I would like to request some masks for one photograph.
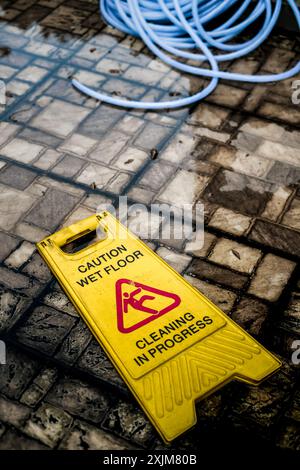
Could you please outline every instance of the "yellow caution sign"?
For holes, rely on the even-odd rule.
[[[236,379],[252,384],[258,384],[280,367],[281,362],[264,348],[186,281],[148,247],[124,227],[110,213],[105,212],[83,220],[46,238],[37,245],[40,253],[87,324],[112,361],[151,421],[166,442],[171,441],[196,423],[195,401],[205,397],[231,380]],[[66,248],[73,242],[96,231],[100,229],[103,235],[92,244],[74,253],[66,253]]]

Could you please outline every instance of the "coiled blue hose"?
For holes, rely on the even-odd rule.
[[[263,83],[283,80],[291,77],[300,72],[300,61],[288,71],[282,73],[270,75],[250,75],[221,71],[218,66],[219,62],[227,61],[242,57],[259,47],[268,36],[276,23],[282,7],[282,0],[248,0],[100,0],[100,6],[103,16],[108,23],[124,32],[140,38],[156,56],[169,65],[186,73],[211,78],[209,84],[199,92],[191,96],[174,100],[159,102],[148,102],[125,100],[98,92],[73,79],[72,84],[79,90],[89,96],[110,104],[127,108],[154,109],[178,108],[197,102],[209,95],[217,86],[219,79],[224,79],[244,82]],[[260,29],[251,39],[241,43],[237,43],[236,39],[246,28],[254,23],[258,19],[262,20]],[[223,24],[211,29],[205,26],[212,20],[216,22],[226,12],[234,7],[235,11]],[[294,0],[286,0],[293,12],[299,29],[300,29],[300,11]],[[199,64],[208,61],[210,68],[198,67],[184,63],[181,59],[199,60]],[[200,50],[200,53],[190,51]]]

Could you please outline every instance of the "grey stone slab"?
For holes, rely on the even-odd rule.
[[[0,303],[1,307],[0,312],[0,332],[4,332],[11,328],[15,323],[22,315],[23,313],[30,304],[30,300],[19,295],[11,291],[4,289],[0,288]]]
[[[219,172],[208,185],[204,194],[205,199],[209,201],[239,212],[249,215],[259,215],[264,208],[266,203],[269,199],[274,189],[272,185],[261,180],[237,173],[226,170],[224,170]]]
[[[14,399],[18,399],[24,390],[38,372],[40,366],[38,362],[22,352],[20,352],[14,348],[7,346],[6,355],[6,363],[5,367],[1,366],[0,383],[0,392],[10,398]]]
[[[95,387],[87,383],[77,379],[69,377],[61,379],[55,384],[47,395],[45,400],[58,407],[62,408],[75,415],[96,423],[100,422],[104,416],[107,410],[111,405],[112,401],[108,393],[103,390],[99,387]]]
[[[0,283],[5,286],[9,288],[17,291],[28,296],[35,296],[39,293],[42,288],[41,284],[36,280],[34,280],[20,273],[17,273],[4,267],[0,267]]]
[[[157,147],[161,147],[163,144],[171,135],[175,129],[166,127],[152,123],[148,123],[145,127],[134,142],[136,146],[137,145],[149,150]]]
[[[175,172],[175,168],[170,165],[162,163],[155,163],[150,166],[139,181],[139,184],[144,186],[155,191],[159,190],[171,177],[171,175]]]
[[[84,135],[93,138],[98,139],[100,135],[105,133],[109,131],[119,119],[121,119],[124,114],[124,111],[107,106],[102,104],[89,116],[87,118],[81,126],[79,131]]]
[[[13,430],[8,430],[1,439],[0,444],[0,450],[47,450],[48,448],[42,444],[35,440],[27,437],[20,433]]]
[[[30,211],[25,220],[47,230],[53,230],[75,206],[78,200],[77,198],[69,194],[59,190],[53,189],[49,189],[39,203]]]
[[[298,185],[300,182],[300,168],[294,167],[296,166],[291,166],[284,164],[280,162],[275,162],[267,176],[269,180],[282,184],[287,185]]]
[[[12,251],[16,248],[20,241],[16,238],[3,232],[0,232],[0,261],[4,260]]]
[[[232,314],[232,319],[248,332],[253,335],[259,336],[263,332],[263,328],[269,312],[267,306],[261,302],[247,297],[242,298],[238,305]]]
[[[237,288],[242,288],[247,281],[248,277],[241,274],[236,273],[227,269],[208,262],[203,260],[198,259],[194,259],[191,264],[188,268],[187,272],[200,278],[210,280],[222,284],[226,286]]]
[[[34,310],[24,324],[18,327],[15,333],[18,341],[40,352],[42,352],[48,355],[52,355],[67,334],[74,325],[76,320],[72,317],[66,314],[57,311],[49,307],[41,306],[34,309]]]
[[[132,442],[142,446],[148,448],[154,439],[155,435],[154,429],[141,410],[137,408],[137,406],[120,400],[109,412],[103,424],[104,429],[106,429],[121,437],[129,439]]]
[[[53,168],[53,172],[63,176],[69,178],[73,177],[83,166],[85,163],[85,161],[81,159],[71,156],[67,155]]]
[[[26,189],[32,182],[35,179],[36,175],[35,173],[27,169],[23,168],[13,165],[4,168],[0,175],[0,182],[8,185],[20,190]]]
[[[297,231],[288,229],[288,228],[269,222],[260,220],[257,220],[254,225],[250,233],[249,237],[250,239],[263,244],[283,251],[291,255],[300,256],[300,233]]]
[[[35,253],[32,257],[31,259],[25,267],[22,272],[26,274],[34,277],[40,281],[42,282],[46,282],[51,279],[52,275],[51,272],[39,254],[40,253]]]
[[[68,336],[64,341],[61,347],[57,353],[55,358],[60,361],[65,362],[69,364],[73,364],[79,357],[87,346],[91,340],[92,334],[88,328],[83,322],[84,321],[80,321],[72,330]]]
[[[89,373],[95,377],[107,382],[112,383],[119,386],[124,390],[128,389],[112,364],[108,359],[106,355],[103,351],[100,345],[93,339],[87,348],[77,362],[76,365],[79,369]]]
[[[12,425],[18,428],[22,426],[28,418],[31,412],[30,408],[13,401],[7,399],[1,396],[0,397],[0,419],[4,422]]]
[[[119,450],[120,451],[127,449],[133,449],[134,447],[124,440],[118,438],[109,433],[106,432],[81,420],[76,420],[70,432],[63,440],[58,449],[69,450],[105,450],[109,449],[113,451]]]

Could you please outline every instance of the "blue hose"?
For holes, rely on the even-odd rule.
[[[174,100],[159,102],[147,102],[126,100],[110,96],[94,90],[73,79],[72,83],[74,87],[89,96],[110,104],[127,108],[150,109],[161,109],[182,107],[199,101],[209,95],[217,86],[219,79],[256,83],[263,83],[279,81],[289,78],[300,72],[300,62],[286,72],[269,75],[251,75],[221,71],[218,66],[219,62],[227,61],[242,57],[253,51],[262,44],[269,35],[277,22],[282,6],[282,0],[276,0],[274,4],[269,0],[111,0],[100,0],[100,6],[103,16],[108,23],[122,31],[136,37],[141,38],[150,50],[160,59],[167,64],[186,73],[210,78],[209,84],[199,92],[191,96]],[[261,27],[251,39],[241,43],[236,43],[237,36],[254,23],[257,19],[261,19]],[[222,25],[218,24],[214,29],[206,28],[207,22],[216,21],[232,7],[235,11]],[[294,0],[287,0],[296,20],[300,30],[300,11]],[[196,67],[185,63],[181,59],[199,60],[199,63],[207,62],[211,68]]]

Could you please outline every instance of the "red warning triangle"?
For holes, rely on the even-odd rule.
[[[120,332],[124,333],[128,333],[135,330],[148,323],[158,318],[178,306],[181,301],[179,296],[175,294],[127,279],[119,279],[116,283],[117,326]]]

